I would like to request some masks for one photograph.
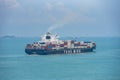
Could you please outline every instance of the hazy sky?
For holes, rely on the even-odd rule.
[[[116,36],[120,36],[120,0],[0,0],[0,36],[6,35],[25,36],[31,36],[31,37],[35,36],[39,36],[43,34],[48,31],[50,31],[54,33],[58,33],[61,36],[105,36],[112,36],[110,37]]]

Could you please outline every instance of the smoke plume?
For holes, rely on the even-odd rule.
[[[68,24],[72,22],[72,20],[73,22],[76,17],[76,16],[74,13],[70,13],[65,16],[60,20],[59,21],[48,28],[48,32],[50,32],[58,28],[64,27],[65,24]]]

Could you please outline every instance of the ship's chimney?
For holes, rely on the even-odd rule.
[[[49,32],[45,33],[48,34],[52,34]]]

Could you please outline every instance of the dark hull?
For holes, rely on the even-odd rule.
[[[43,55],[56,54],[72,54],[79,53],[92,52],[93,50],[93,48],[73,48],[69,49],[65,49],[53,50],[49,50],[35,49],[25,49],[25,52],[30,55],[34,54]]]

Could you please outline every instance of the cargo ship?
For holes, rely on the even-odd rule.
[[[73,40],[59,40],[59,36],[58,35],[54,35],[49,32],[47,32],[42,38],[42,40],[37,42],[33,42],[32,44],[27,44],[25,48],[25,52],[30,55],[35,54],[42,55],[57,54],[73,54],[80,53],[93,52],[96,48],[96,44],[94,42],[88,41],[78,41],[80,42]]]

